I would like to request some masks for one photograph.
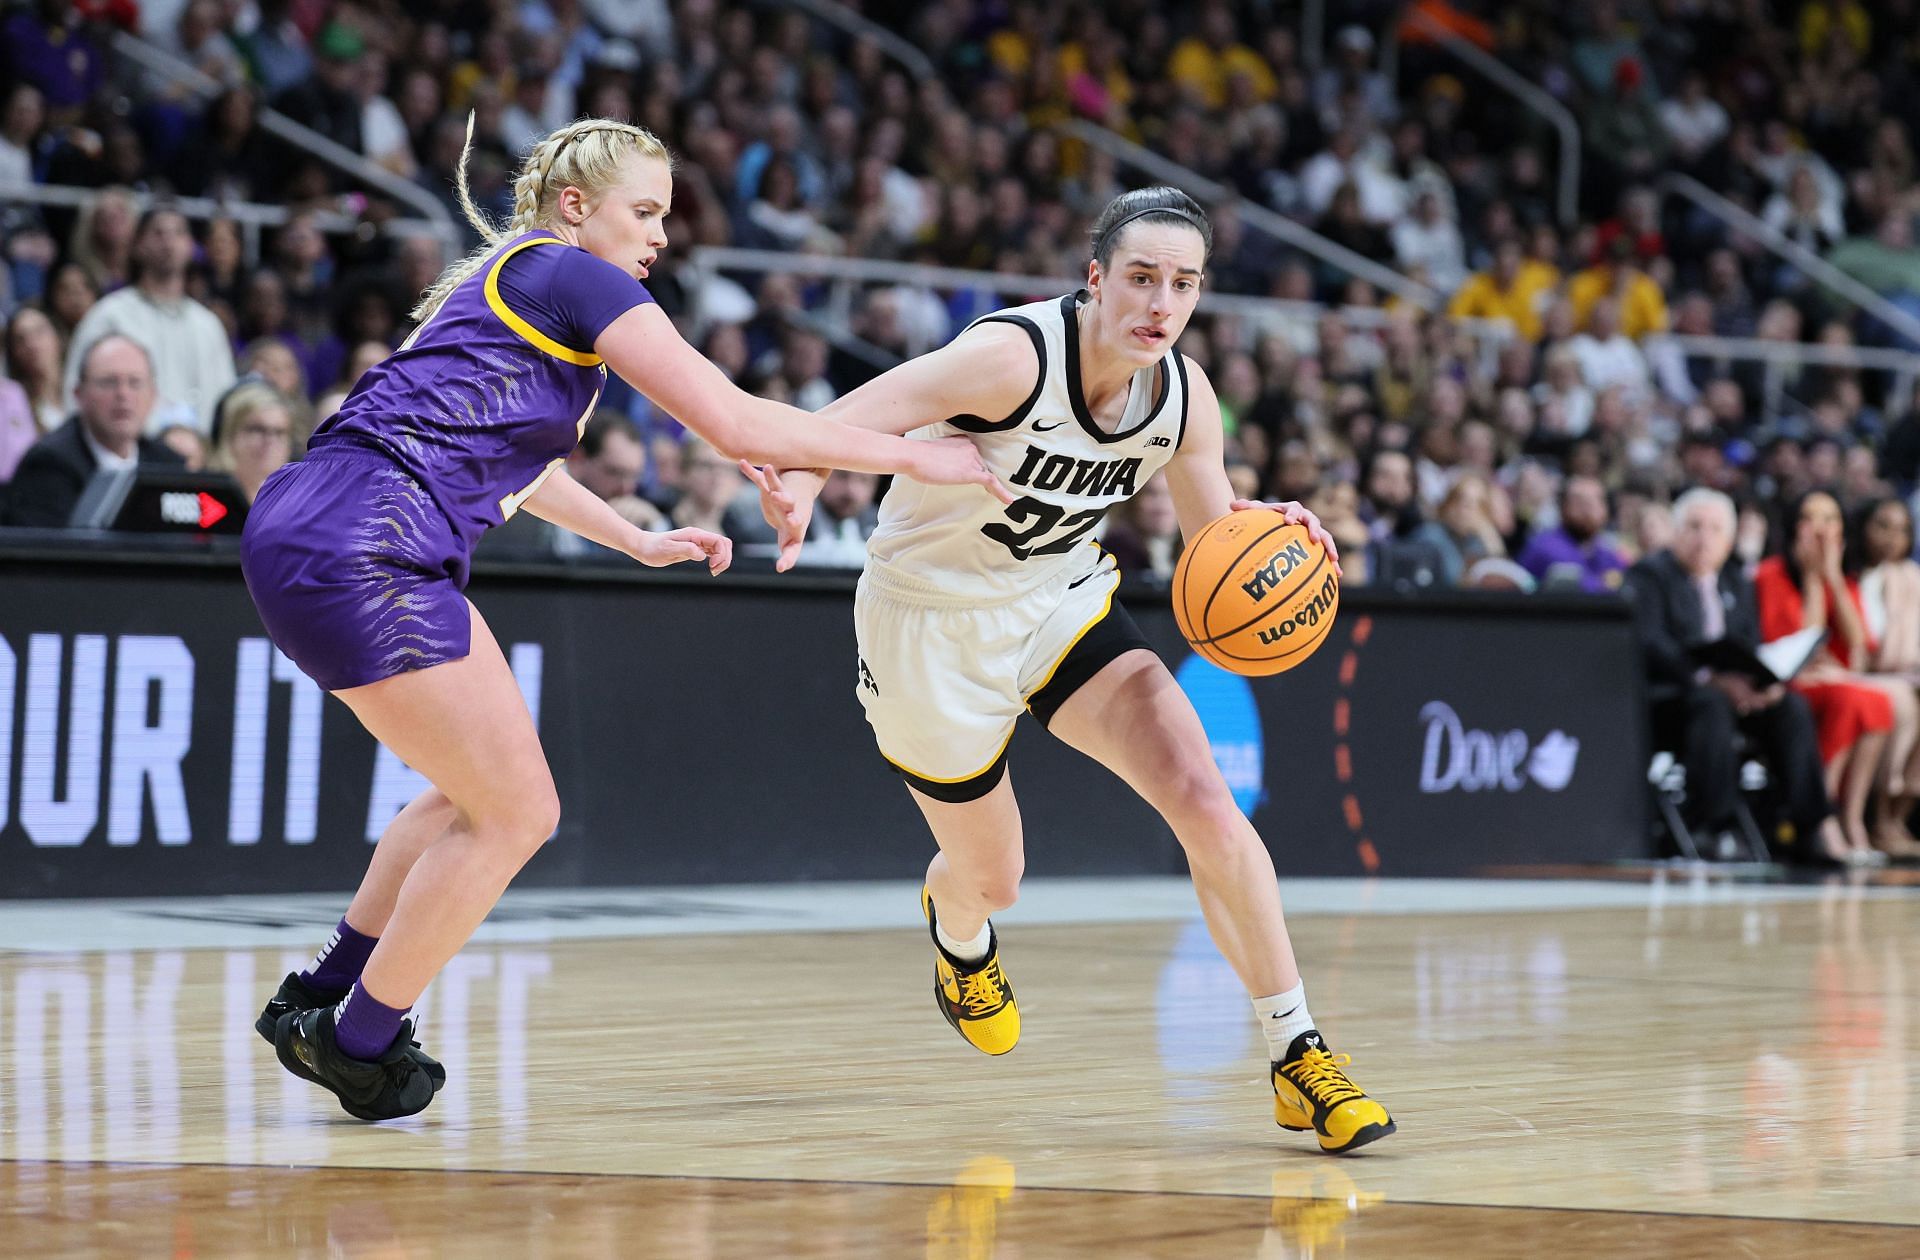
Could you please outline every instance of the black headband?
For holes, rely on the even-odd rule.
[[[1130,222],[1151,215],[1170,215],[1185,221],[1199,232],[1204,240],[1208,236],[1207,228],[1199,218],[1182,208],[1169,206],[1161,207],[1156,206],[1140,209],[1123,216],[1104,230],[1096,241],[1094,251],[1096,258],[1103,253],[1118,231]]]

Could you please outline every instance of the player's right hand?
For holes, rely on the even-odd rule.
[[[759,489],[763,517],[776,532],[779,549],[776,572],[786,572],[796,564],[808,530],[815,494],[797,493],[790,489],[772,465],[758,466],[742,459],[740,466],[743,472]]]
[[[981,485],[1004,504],[1011,504],[1015,497],[988,467],[974,443],[966,438],[955,437],[916,442],[915,467],[905,470],[907,476],[924,483],[939,485]]]

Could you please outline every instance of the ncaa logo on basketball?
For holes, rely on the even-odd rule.
[[[1299,566],[1307,563],[1309,558],[1305,545],[1299,539],[1290,542],[1261,569],[1254,572],[1251,578],[1242,584],[1242,588],[1250,598],[1257,602],[1261,601]]]

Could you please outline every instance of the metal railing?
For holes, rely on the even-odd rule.
[[[916,77],[922,79],[938,78],[938,72],[932,61],[914,44],[835,0],[777,0],[778,4],[797,9],[858,38],[869,40]]]
[[[165,195],[119,188],[143,210],[156,201],[166,201],[190,220],[231,219],[240,225],[244,258],[249,266],[258,262],[261,229],[283,226],[302,211],[280,205]],[[99,199],[108,189],[28,183],[0,179],[0,201],[81,209]],[[308,211],[320,232],[335,235],[354,235],[364,226],[363,219],[334,210],[316,209]],[[397,236],[424,236],[443,239],[436,226],[420,220],[394,219],[382,224],[382,230]]]
[[[1672,171],[1656,181],[1655,189],[1662,200],[1677,195],[1714,217],[1765,245],[1773,254],[1793,265],[1810,279],[1837,294],[1912,341],[1920,345],[1920,319],[1790,238],[1758,217],[1689,176]]]
[[[460,250],[461,233],[448,211],[430,192],[292,119],[263,105],[255,115],[261,130],[317,158],[418,212],[454,251]],[[114,32],[111,43],[115,52],[145,69],[182,86],[204,99],[217,95],[226,87],[176,56],[127,32]]]
[[[1555,214],[1562,227],[1570,227],[1577,221],[1582,139],[1577,120],[1563,103],[1486,51],[1447,28],[1423,10],[1409,10],[1406,20],[1436,43],[1548,121],[1559,134],[1560,159]],[[1400,24],[1395,22],[1392,37],[1397,55]]]
[[[919,288],[941,293],[982,292],[998,307],[1074,290],[1081,282],[1079,277],[969,270],[877,259],[718,247],[697,247],[687,257],[692,277],[723,272],[794,275],[834,283],[827,301],[804,321],[817,332],[872,362],[876,348],[845,333],[857,285],[885,285]],[[1888,349],[1737,338],[1664,335],[1646,340],[1648,352],[1668,345],[1686,358],[1752,365],[1761,370],[1768,412],[1778,412],[1786,376],[1795,368],[1810,366],[1848,367],[1887,374],[1893,385],[1888,396],[1904,407],[1920,377],[1920,354]],[[1201,300],[1201,313],[1237,316],[1251,337],[1285,327],[1312,326],[1331,312],[1353,331],[1378,331],[1393,320],[1393,314],[1378,307],[1332,307],[1316,303],[1208,291]],[[1512,327],[1503,320],[1455,319],[1448,322],[1472,336],[1480,372],[1490,374],[1501,346],[1514,337]]]
[[[1890,414],[1901,415],[1912,400],[1915,381],[1920,379],[1920,353],[1874,347],[1779,341],[1766,339],[1664,334],[1646,339],[1649,352],[1668,345],[1688,359],[1707,360],[1730,367],[1736,364],[1758,364],[1762,373],[1762,409],[1769,417],[1783,411],[1787,372],[1804,367],[1848,368],[1887,374],[1891,383],[1887,394]]]
[[[1436,310],[1444,303],[1440,292],[1336,243],[1317,232],[1258,203],[1246,200],[1236,191],[1112,131],[1084,120],[1074,120],[1058,124],[1056,130],[1108,153],[1113,159],[1213,204],[1232,202],[1247,226],[1317,258],[1345,274],[1358,278],[1426,310]]]
[[[856,285],[888,285],[919,288],[945,293],[982,292],[998,307],[1074,291],[1084,278],[958,269],[877,259],[705,246],[690,250],[687,266],[695,273],[737,272],[801,276],[835,282],[814,327],[831,341],[871,361],[871,345],[842,341],[853,308]],[[1250,338],[1285,329],[1311,327],[1332,311],[1351,329],[1375,331],[1390,323],[1394,314],[1379,307],[1335,307],[1313,302],[1206,291],[1201,300],[1201,313],[1236,316]],[[1502,320],[1464,319],[1453,322],[1473,336],[1480,370],[1490,373],[1501,345],[1512,338],[1511,328]],[[909,347],[915,353],[933,347]]]

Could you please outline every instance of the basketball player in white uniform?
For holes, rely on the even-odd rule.
[[[1247,986],[1269,1046],[1278,1123],[1317,1134],[1323,1150],[1346,1152],[1394,1131],[1389,1113],[1350,1082],[1309,1017],[1267,847],[1231,798],[1194,709],[1113,595],[1120,576],[1091,536],[1104,515],[1164,467],[1186,538],[1230,510],[1269,506],[1306,525],[1331,554],[1334,543],[1302,506],[1235,501],[1223,465],[1223,431],[1217,398],[1203,371],[1172,348],[1198,302],[1212,230],[1199,206],[1175,188],[1148,188],[1118,196],[1096,221],[1085,292],[984,316],[944,348],[893,369],[824,411],[902,435],[970,437],[1015,501],[1007,506],[977,487],[934,487],[897,479],[884,500],[856,601],[859,694],[883,755],[906,781],[940,845],[927,873],[922,905],[936,945],[936,1000],[948,1020],[970,1044],[991,1055],[1010,1051],[1019,1036],[1019,1014],[988,915],[1013,904],[1023,869],[1023,834],[1005,755],[1018,715],[1028,710],[1054,735],[1106,765],[1162,813],[1184,848],[1213,939]],[[797,557],[819,476],[754,469],[769,517],[782,531],[782,569]]]

